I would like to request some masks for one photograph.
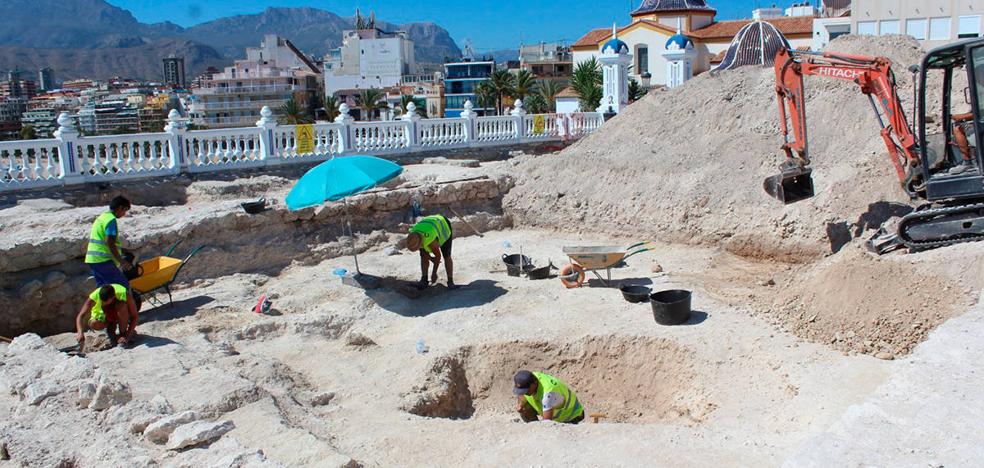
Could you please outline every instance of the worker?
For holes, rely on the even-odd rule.
[[[91,330],[105,330],[107,336],[111,345],[124,345],[132,340],[136,333],[139,306],[136,301],[133,294],[128,293],[128,288],[119,284],[111,284],[102,286],[93,291],[87,298],[76,318],[77,341],[79,345],[79,351],[84,353],[85,345],[85,334],[83,326],[83,317],[89,316],[88,325]]]
[[[977,149],[977,122],[974,122],[973,112],[967,112],[950,116],[954,123],[953,133],[954,141],[960,152],[962,157],[961,164],[954,166],[949,170],[949,174],[955,175],[976,169],[976,165],[971,153],[971,147]],[[974,70],[975,84],[979,105],[984,105],[984,62],[976,65]]]
[[[109,210],[99,215],[94,222],[91,229],[85,258],[85,262],[89,267],[98,287],[113,284],[119,284],[129,288],[129,282],[121,267],[126,270],[132,269],[131,263],[123,257],[118,223],[118,219],[124,217],[131,208],[131,202],[123,196],[117,196],[110,201]]]
[[[453,233],[450,223],[444,215],[432,215],[423,218],[411,227],[406,239],[407,248],[413,252],[419,251],[420,255],[421,277],[418,288],[422,289],[428,287],[428,266],[432,266],[432,272],[429,283],[436,283],[438,279],[438,265],[444,260],[447,277],[448,289],[455,289],[459,287],[453,282],[453,270],[452,249]]]
[[[517,397],[517,410],[525,423],[536,421],[539,415],[544,420],[550,420],[565,423],[576,424],[584,420],[584,409],[578,400],[574,392],[558,378],[544,373],[521,370],[514,375],[514,393]]]

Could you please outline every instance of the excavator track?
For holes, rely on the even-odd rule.
[[[984,202],[965,205],[949,206],[919,210],[904,216],[900,222],[898,229],[898,236],[901,243],[911,251],[927,250],[950,245],[984,240]]]

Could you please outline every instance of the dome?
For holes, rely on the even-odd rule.
[[[678,32],[678,33],[670,37],[665,44],[665,49],[669,49],[673,48],[682,50],[686,49],[688,45],[692,45],[692,41],[686,36]]]
[[[623,54],[629,52],[629,48],[627,44],[623,41],[617,38],[613,38],[604,44],[602,48],[602,53],[607,53],[610,48],[613,52],[611,53]]]
[[[783,34],[773,25],[766,21],[752,21],[741,28],[735,36],[722,61],[715,70],[727,70],[748,65],[769,66],[773,65],[776,53],[782,48],[790,48],[789,43]]]

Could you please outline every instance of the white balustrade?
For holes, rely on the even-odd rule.
[[[476,130],[475,131],[475,140],[482,143],[511,141],[518,143],[517,138],[516,118],[509,116],[494,116],[490,117],[479,117],[475,119]]]
[[[447,118],[443,119],[422,119],[417,122],[418,140],[420,146],[425,147],[448,147],[459,146],[467,143],[467,134],[466,130],[468,123],[466,120],[458,118]]]
[[[59,185],[61,174],[58,151],[58,139],[46,139],[44,140],[35,140],[0,142],[0,190],[11,190]]]
[[[76,145],[76,160],[85,180],[123,179],[145,177],[151,173],[174,172],[178,169],[173,166],[168,147],[169,136],[165,133],[146,133],[148,134],[115,135],[78,138]]]
[[[192,172],[200,172],[218,170],[229,168],[243,168],[254,167],[263,165],[260,141],[262,129],[255,127],[241,128],[189,131],[185,137],[185,154],[188,159],[188,169]]]
[[[90,182],[156,177],[184,172],[205,172],[323,160],[331,157],[358,154],[394,154],[450,148],[510,145],[524,142],[577,138],[597,130],[605,121],[600,113],[548,114],[526,114],[519,100],[510,115],[478,117],[469,101],[460,118],[423,119],[416,115],[411,104],[400,121],[357,122],[352,119],[345,104],[340,105],[340,114],[335,122],[313,124],[311,140],[300,141],[297,125],[278,125],[276,114],[265,106],[258,121],[252,121],[253,126],[204,130],[187,130],[188,120],[175,111],[169,113],[164,133],[83,137],[75,130],[73,118],[64,112],[58,117],[59,128],[54,139],[0,142],[0,192]]]
[[[370,153],[395,152],[409,147],[408,128],[407,123],[402,121],[393,122],[356,122],[351,125],[352,145],[356,153]]]

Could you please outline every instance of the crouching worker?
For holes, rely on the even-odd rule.
[[[584,409],[573,392],[560,379],[544,373],[521,370],[514,375],[514,393],[518,398],[517,409],[524,422],[533,422],[538,420],[538,416],[545,420],[551,420],[564,423],[576,424],[584,420]]]
[[[455,289],[459,287],[453,282],[453,270],[452,249],[453,233],[449,221],[443,215],[431,215],[423,218],[411,228],[406,240],[407,248],[411,251],[420,253],[421,277],[418,288],[422,289],[428,287],[428,266],[432,265],[433,269],[430,278],[430,283],[436,283],[438,278],[438,267],[443,259],[447,276],[448,289]]]
[[[79,351],[84,353],[85,345],[85,331],[83,327],[83,319],[87,314],[89,318],[88,323],[90,330],[105,330],[111,345],[124,345],[134,338],[138,321],[138,306],[132,294],[128,292],[127,288],[119,284],[103,285],[91,293],[76,318],[77,340],[80,346]]]

